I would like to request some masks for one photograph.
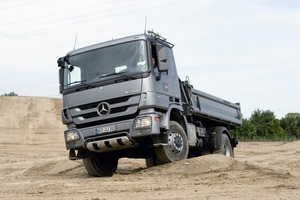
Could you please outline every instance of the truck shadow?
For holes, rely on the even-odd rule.
[[[125,175],[129,175],[133,174],[140,173],[146,169],[148,168],[139,167],[141,168],[132,168],[124,169],[126,168],[117,169],[116,174]]]

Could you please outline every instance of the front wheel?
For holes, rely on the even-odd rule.
[[[167,132],[160,136],[161,141],[165,144],[165,145],[158,147],[155,148],[156,153],[159,160],[162,164],[164,163],[168,163],[184,159],[186,159],[188,154],[188,140],[184,130],[183,129],[180,124],[174,121],[170,121],[170,128]]]
[[[98,177],[111,176],[114,174],[117,168],[118,164],[118,159],[115,158],[105,157],[97,155],[96,156],[83,159],[83,163],[85,168],[90,176]]]
[[[146,166],[147,168],[155,166],[162,164],[163,164],[156,155],[155,157],[147,158],[145,160]]]

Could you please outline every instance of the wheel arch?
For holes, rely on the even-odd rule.
[[[169,129],[170,127],[170,121],[175,121],[180,124],[186,133],[187,133],[187,125],[186,127],[187,122],[185,116],[181,113],[183,113],[183,110],[181,106],[177,105],[171,105],[168,110],[165,114],[161,119],[161,125],[166,128],[164,129]]]
[[[223,126],[216,126],[218,127],[214,127],[210,130],[210,134],[212,134],[211,147],[215,149],[217,149],[221,147],[222,143],[222,135],[223,133],[227,135],[230,140],[231,137],[227,128]]]

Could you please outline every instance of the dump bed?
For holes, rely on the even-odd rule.
[[[193,110],[194,115],[202,116],[203,117],[213,119],[211,120],[221,121],[222,123],[229,124],[232,126],[240,126],[242,122],[242,116],[241,112],[240,105],[239,103],[232,103],[222,99],[206,93],[195,89],[194,88],[190,88],[190,92],[192,104],[191,106]]]

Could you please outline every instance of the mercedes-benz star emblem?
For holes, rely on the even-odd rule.
[[[100,102],[97,108],[97,111],[100,116],[104,116],[110,113],[110,109],[109,104],[105,102],[101,102],[101,104]]]

